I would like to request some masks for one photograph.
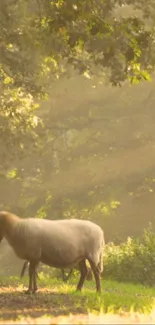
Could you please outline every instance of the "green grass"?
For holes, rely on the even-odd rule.
[[[3,298],[5,301],[5,307],[10,306],[12,300],[16,302],[19,306],[19,299],[21,300],[21,296],[23,297],[20,305],[21,309],[28,305],[27,309],[30,311],[30,315],[33,314],[30,307],[35,310],[35,315],[37,315],[38,306],[40,311],[38,315],[48,314],[59,315],[64,314],[77,313],[100,312],[100,311],[118,313],[120,310],[128,312],[132,310],[144,313],[150,313],[155,305],[155,288],[147,287],[141,285],[137,285],[124,283],[120,283],[113,281],[102,280],[102,293],[98,295],[95,291],[95,285],[94,281],[86,281],[83,289],[81,293],[75,291],[78,278],[71,279],[67,284],[64,283],[60,280],[46,276],[40,273],[40,280],[38,280],[38,290],[37,295],[25,296],[22,292],[28,283],[28,277],[26,277],[21,280],[17,277],[4,278],[0,278],[0,295],[1,299],[0,308],[3,307]],[[21,315],[18,312],[18,317]],[[29,307],[29,302],[31,303]],[[52,303],[52,310],[51,306]]]

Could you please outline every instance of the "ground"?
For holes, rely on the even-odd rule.
[[[11,324],[15,323],[20,324],[84,324],[88,323],[92,324],[125,324],[133,323],[133,324],[142,322],[146,324],[155,323],[155,314],[154,310],[155,302],[155,288],[150,288],[140,285],[126,284],[110,281],[102,280],[102,294],[100,295],[95,293],[95,285],[93,281],[86,281],[84,289],[82,293],[75,293],[75,286],[78,279],[71,279],[68,284],[64,284],[61,280],[53,279],[44,276],[40,273],[40,279],[38,282],[39,289],[36,295],[26,295],[23,293],[28,281],[27,277],[21,280],[17,277],[4,278],[0,278],[0,324]]]

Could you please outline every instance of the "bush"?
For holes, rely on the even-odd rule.
[[[133,239],[129,237],[126,242],[121,244],[117,246],[112,243],[106,246],[104,260],[104,270],[103,274],[104,278],[108,278],[120,281],[128,282],[139,283],[147,285],[155,285],[155,234],[153,233],[151,225],[149,225],[148,229],[144,230],[143,236],[140,238],[133,238]]]

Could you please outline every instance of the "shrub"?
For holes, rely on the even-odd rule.
[[[141,238],[128,238],[126,242],[121,244],[117,246],[112,243],[108,244],[105,249],[104,264],[104,272],[103,274],[104,278],[108,278],[120,281],[138,283],[149,285],[155,284],[155,235],[152,230],[151,223],[148,228],[144,232]]]

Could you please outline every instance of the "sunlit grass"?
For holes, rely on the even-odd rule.
[[[124,283],[119,283],[115,281],[110,281],[102,280],[102,294],[97,294],[95,290],[95,285],[94,281],[86,281],[81,293],[75,291],[78,277],[70,279],[70,280],[67,284],[62,282],[62,280],[46,276],[42,273],[40,273],[38,283],[39,288],[38,293],[30,298],[33,301],[40,301],[43,303],[54,303],[58,315],[60,310],[62,315],[62,310],[66,314],[82,312],[86,314],[94,312],[99,313],[101,312],[106,313],[110,312],[115,313],[125,312],[136,311],[146,314],[151,313],[155,305],[155,288],[145,287],[141,285],[137,285]],[[28,277],[24,277],[22,280],[18,277],[4,278],[6,277],[0,279],[0,288],[1,286],[0,294],[3,294],[3,287],[6,286],[11,293],[12,288],[15,295],[16,289],[18,292],[18,296],[22,294],[22,292],[28,284]]]

